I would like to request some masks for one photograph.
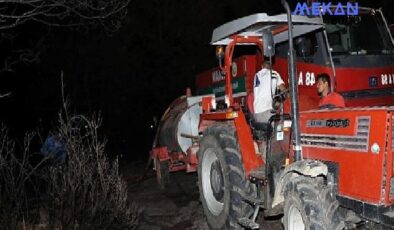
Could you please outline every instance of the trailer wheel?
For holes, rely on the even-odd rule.
[[[200,143],[200,148],[198,154],[199,161],[198,168],[198,180],[200,196],[207,221],[211,229],[238,229],[242,227],[237,223],[240,218],[252,216],[253,211],[253,207],[244,201],[241,194],[248,196],[255,195],[255,187],[246,179],[241,156],[238,144],[234,129],[227,126],[216,126],[208,128],[206,134]]]
[[[309,178],[302,176],[300,176],[289,182],[286,188],[285,194],[284,221],[283,220],[285,230],[296,230],[313,229],[330,230],[334,229],[337,230],[345,228],[344,222],[340,220],[338,210],[338,203],[332,194],[331,189],[323,184],[323,182],[315,178]]]
[[[157,157],[156,159],[155,157],[155,165],[156,175],[156,179],[159,189],[163,191],[163,192],[167,190],[169,183],[169,162],[168,160],[162,161]]]

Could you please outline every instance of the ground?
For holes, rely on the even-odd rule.
[[[131,163],[122,166],[123,175],[128,182],[130,200],[135,201],[140,208],[139,229],[166,230],[184,229],[199,230],[209,229],[203,213],[203,209],[199,199],[199,194],[197,182],[197,173],[187,173],[183,172],[171,173],[170,178],[170,188],[168,192],[164,193],[158,189],[154,172],[150,167],[148,171],[146,178],[142,180],[138,180],[144,173],[144,169],[145,163]],[[280,221],[260,221],[260,229],[268,229],[277,230],[282,229]],[[259,220],[264,219],[260,216]]]

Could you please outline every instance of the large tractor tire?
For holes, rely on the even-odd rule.
[[[161,160],[157,157],[155,160],[156,179],[158,186],[161,191],[165,192],[168,190],[169,182],[169,162],[168,160],[160,161]]]
[[[343,229],[345,226],[339,217],[338,207],[338,203],[332,193],[332,191],[329,187],[325,185],[321,179],[300,176],[289,182],[286,188],[285,195],[284,220],[283,222],[285,230],[307,230],[311,229],[328,230],[336,230]]]
[[[240,218],[249,217],[253,214],[253,208],[250,204],[246,203],[243,197],[248,196],[252,196],[256,194],[255,186],[251,183],[246,178],[238,143],[237,137],[233,128],[226,126],[213,126],[208,129],[200,143],[198,155],[199,164],[198,165],[198,181],[200,197],[208,224],[211,229],[242,229],[238,222]]]

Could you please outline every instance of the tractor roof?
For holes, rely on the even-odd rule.
[[[233,40],[230,38],[235,34],[242,36],[262,36],[262,32],[267,29],[273,31],[275,43],[279,43],[288,40],[287,27],[288,22],[286,14],[282,14],[270,16],[265,13],[258,13],[231,21],[216,28],[213,32],[211,42],[212,45],[226,45]],[[296,37],[306,33],[308,33],[323,27],[323,22],[320,17],[311,17],[294,15],[292,16],[293,28],[293,36]]]

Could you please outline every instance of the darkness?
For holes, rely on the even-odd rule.
[[[46,133],[57,124],[57,115],[62,106],[61,93],[61,73],[63,72],[66,96],[71,102],[71,109],[78,113],[87,114],[99,112],[103,118],[102,134],[108,138],[108,152],[112,154],[120,154],[129,159],[142,159],[147,157],[153,140],[154,131],[150,128],[153,116],[160,117],[171,101],[185,92],[186,87],[193,87],[195,75],[216,65],[214,50],[209,44],[212,32],[214,28],[228,21],[258,12],[266,12],[270,14],[283,13],[279,0],[257,0],[241,1],[199,0],[195,1],[169,0],[148,0],[146,1],[132,1],[128,9],[128,15],[120,30],[110,34],[99,28],[88,31],[77,31],[65,28],[47,27],[37,23],[28,23],[15,29],[17,36],[10,40],[2,39],[0,58],[3,59],[21,49],[36,47],[38,61],[31,63],[21,63],[16,66],[14,72],[0,73],[0,93],[12,92],[11,96],[0,99],[0,120],[7,125],[15,135],[20,136],[23,132],[40,128]],[[359,0],[360,6],[382,7],[388,22],[393,22],[393,0],[370,1]],[[294,9],[296,1],[290,1]]]

